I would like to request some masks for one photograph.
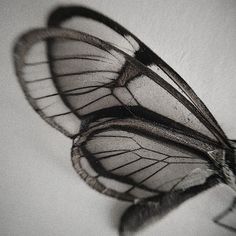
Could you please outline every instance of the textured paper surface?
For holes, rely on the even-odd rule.
[[[25,99],[14,74],[12,62],[12,48],[14,41],[19,34],[34,27],[43,27],[46,21],[46,17],[50,10],[60,4],[68,4],[68,1],[17,1],[1,1],[0,6],[1,33],[0,42],[1,52],[0,56],[1,84],[0,102],[1,106],[1,136],[0,143],[1,147],[0,170],[0,234],[6,236],[69,235],[117,235],[117,227],[120,216],[128,204],[102,195],[89,188],[76,174],[71,165],[70,156],[71,141],[45,123],[31,108]],[[235,73],[236,47],[235,39],[236,1],[112,1],[108,0],[84,1],[78,1],[69,2],[90,7],[101,12],[115,20],[132,32],[160,56],[185,79],[204,102],[215,117],[229,138],[236,139],[236,95],[235,91],[236,85]],[[214,224],[211,219],[227,207],[234,194],[228,187],[219,186],[187,202],[160,222],[152,225],[143,231],[139,235],[221,235],[233,235],[232,233]]]

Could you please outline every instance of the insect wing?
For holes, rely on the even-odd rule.
[[[196,108],[198,111],[210,125],[209,129],[217,138],[219,142],[221,142],[224,147],[230,147],[226,136],[210,112],[201,100],[184,80],[181,76],[177,74],[174,70],[135,36],[116,22],[101,14],[93,10],[83,7],[71,6],[69,7],[60,7],[53,11],[49,17],[48,24],[51,27],[64,27],[84,32],[99,38],[118,48],[150,68],[164,79],[187,98]]]
[[[39,29],[28,33],[22,37],[16,47],[16,70],[23,88],[29,100],[39,114],[53,125],[62,127],[62,131],[68,132],[72,137],[80,127],[79,122],[84,122],[80,136],[74,146],[72,160],[75,168],[85,181],[101,192],[126,200],[146,197],[156,194],[203,183],[214,171],[210,161],[204,153],[205,150],[210,150],[218,145],[217,141],[205,126],[204,121],[192,104],[161,78],[128,55],[112,46],[92,36],[75,31],[63,29]],[[54,43],[49,48],[56,53],[51,53],[50,62],[31,58],[40,53],[33,51],[36,45],[43,43],[47,44],[48,40]],[[51,66],[54,74],[45,76],[44,66]],[[105,79],[101,84],[100,72]],[[55,97],[58,99],[53,101],[47,100]],[[85,47],[89,56],[83,52]],[[72,131],[67,127],[76,127]],[[107,81],[107,70],[110,76]],[[194,138],[198,135],[198,141]],[[202,151],[198,151],[202,145]],[[153,105],[149,106],[151,100]]]
[[[204,152],[198,152],[192,148],[189,148],[185,145],[181,145],[175,138],[176,133],[172,133],[163,127],[158,127],[143,121],[132,119],[115,119],[92,127],[86,132],[82,134],[79,139],[75,142],[72,153],[72,160],[74,167],[78,173],[90,186],[103,193],[124,200],[131,200],[139,198],[144,198],[168,192],[186,189],[195,185],[204,184],[207,179],[216,173],[211,162]]]
[[[32,31],[22,37],[16,45],[15,50],[15,59],[16,71],[23,89],[29,101],[37,112],[48,122],[66,134],[71,137],[78,134],[81,120],[89,123],[93,119],[104,117],[109,118],[120,116],[129,116],[150,119],[154,122],[159,122],[166,126],[189,132],[190,135],[198,135],[209,142],[214,142],[217,146],[217,140],[209,130],[209,125],[194,106],[183,96],[163,79],[144,66],[138,61],[116,48],[92,36],[75,31],[63,29],[47,29]],[[44,52],[49,40],[50,44],[49,51]],[[49,61],[41,58],[49,53]]]

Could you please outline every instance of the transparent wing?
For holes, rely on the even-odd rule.
[[[120,104],[118,100],[111,96],[111,90],[110,86],[117,78],[124,63],[124,57],[118,58],[107,51],[86,42],[86,39],[82,40],[76,38],[69,40],[65,31],[47,30],[36,30],[28,33],[21,37],[16,44],[14,54],[16,73],[27,98],[35,110],[49,123],[67,136],[72,137],[78,133],[80,129],[81,121],[87,115],[103,108],[115,106]]]
[[[55,29],[51,28],[31,31],[20,38],[15,48],[15,62],[16,72],[26,96],[37,112],[48,122],[70,137],[78,136],[74,146],[72,157],[75,169],[89,184],[99,191],[118,198],[129,200],[146,197],[155,194],[183,189],[200,184],[210,175],[214,172],[214,163],[211,162],[206,153],[222,146],[207,126],[211,127],[192,104],[183,96],[163,79],[138,61],[116,48],[92,36],[76,31],[65,29]],[[50,55],[48,60],[40,56]]]
[[[80,128],[80,124],[88,123],[95,119],[103,117],[137,117],[161,123],[171,128],[179,129],[192,135],[210,142],[220,145],[217,140],[218,136],[218,132],[210,132],[214,128],[189,101],[163,79],[133,58],[116,48],[92,36],[80,32],[63,29],[43,29],[29,32],[20,39],[16,45],[15,50],[15,63],[16,71],[23,89],[29,101],[37,112],[48,122],[68,136],[72,137],[79,133]],[[49,60],[45,59],[49,55]]]
[[[144,44],[140,40],[127,30],[116,22],[101,14],[93,10],[83,7],[72,6],[68,7],[60,7],[54,10],[49,17],[48,24],[51,27],[64,27],[84,32],[97,37],[120,49],[129,55],[133,57],[151,69],[159,75],[186,97],[196,108],[201,115],[211,124],[211,132],[217,134],[217,138],[225,147],[229,146],[226,136],[208,109],[187,83],[166,63],[158,56],[154,53]]]
[[[187,138],[187,136],[180,135],[177,131],[171,131],[166,128],[143,121],[132,119],[122,119],[109,121],[90,128],[85,132],[81,134],[74,144],[72,155],[72,161],[75,169],[89,185],[101,192],[120,199],[127,200],[132,200],[136,198],[144,198],[173,191],[184,190],[194,186],[204,184],[208,178],[216,173],[213,165],[204,151],[211,147],[201,143],[196,143],[196,140]],[[198,150],[202,148],[202,151]]]

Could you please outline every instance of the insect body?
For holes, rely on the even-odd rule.
[[[120,228],[121,233],[136,230],[153,217],[161,218],[184,201],[221,182],[228,184],[235,190],[235,155],[234,142],[229,140],[204,104],[185,81],[168,65],[137,38],[117,23],[102,15],[89,9],[81,7],[65,7],[57,9],[50,15],[47,28],[33,30],[23,35],[16,44],[14,52],[16,73],[28,100],[35,110],[51,125],[73,140],[72,155],[72,162],[76,171],[91,187],[104,194],[134,203],[124,214],[121,219]]]

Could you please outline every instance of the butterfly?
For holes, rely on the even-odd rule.
[[[198,96],[179,74],[135,36],[119,24],[105,16],[93,10],[79,6],[70,6],[56,8],[50,15],[48,19],[47,27],[31,30],[19,37],[14,48],[14,60],[16,74],[27,99],[36,112],[49,124],[71,139],[73,143],[71,153],[73,167],[82,179],[91,187],[101,193],[119,199],[133,203],[121,217],[119,229],[120,234],[136,231],[152,219],[160,219],[166,215],[185,201],[210,188],[224,182],[236,191],[236,154],[235,150],[236,142],[228,139],[216,120]],[[216,223],[231,228],[219,222],[225,213],[215,218]],[[231,209],[236,204],[234,200]]]

